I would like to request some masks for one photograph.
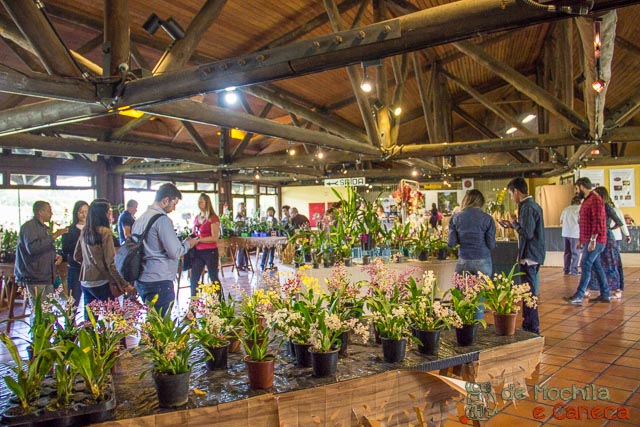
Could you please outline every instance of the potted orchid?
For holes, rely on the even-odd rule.
[[[390,294],[386,291],[378,288],[373,290],[373,294],[367,300],[367,305],[371,312],[370,316],[373,322],[375,329],[378,333],[381,339],[383,350],[384,359],[386,362],[393,363],[402,361],[405,357],[407,340],[412,338],[410,331],[410,320],[407,314],[406,300],[401,294],[397,286],[394,286],[394,291]]]
[[[454,272],[453,281],[454,286],[450,291],[453,308],[460,318],[462,323],[462,327],[456,327],[456,337],[460,346],[465,346],[472,345],[476,340],[478,324],[482,324],[486,328],[486,323],[480,314],[484,306],[484,292],[486,288],[486,283],[477,275],[472,275],[467,273],[459,274]]]
[[[522,303],[531,308],[535,308],[537,304],[537,297],[532,294],[529,283],[516,284],[514,278],[524,273],[519,272],[515,273],[517,265],[515,263],[508,274],[501,273],[495,274],[492,278],[479,272],[479,277],[487,284],[484,292],[485,302],[485,306],[493,311],[495,328],[498,335],[514,335],[516,326],[516,317]]]
[[[441,330],[462,326],[462,320],[452,307],[442,303],[448,293],[441,294],[437,286],[436,278],[433,271],[426,271],[419,283],[412,276],[407,287],[409,296],[408,297],[407,312],[411,323],[413,335],[420,341],[418,348],[419,352],[425,354],[437,354]]]
[[[212,284],[200,284],[196,295],[191,300],[188,316],[192,322],[191,333],[205,351],[205,359],[207,368],[211,370],[226,370],[229,344],[229,338],[233,333],[236,325],[235,310],[235,303],[230,295],[227,299],[219,299],[220,284],[217,282]]]

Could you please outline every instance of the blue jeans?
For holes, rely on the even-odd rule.
[[[192,298],[197,292],[198,283],[201,277],[205,264],[206,266],[211,283],[219,282],[218,275],[218,271],[219,253],[217,248],[213,249],[197,250],[196,249],[194,257],[192,260],[192,267],[190,279],[191,293]],[[219,295],[222,295],[222,287],[220,287]]]
[[[89,321],[87,310],[87,308],[91,302],[98,300],[99,301],[106,301],[113,298],[108,283],[100,286],[94,287],[88,287],[82,286],[82,290],[84,295],[84,314],[85,320]]]
[[[67,276],[67,287],[68,291],[74,300],[74,306],[78,307],[80,300],[82,296],[82,289],[79,278],[80,272],[80,267],[73,266],[69,266]]]
[[[491,277],[493,268],[491,259],[489,256],[488,258],[467,260],[463,259],[458,259],[456,266],[456,273],[461,274],[465,272],[474,275],[475,275],[479,272]],[[481,320],[484,316],[484,305],[480,305],[476,309],[475,320]],[[480,301],[484,302],[483,297]]]
[[[521,283],[528,283],[534,296],[539,296],[539,264],[531,265],[519,264],[519,270],[525,274],[521,276]],[[537,334],[539,334],[539,319],[538,308],[530,308],[523,304],[523,322],[522,326],[523,330]]]
[[[246,268],[248,267],[247,256],[246,252],[244,248],[240,248],[237,252],[236,262],[238,268]]]
[[[150,302],[157,294],[158,298],[154,306],[157,311],[163,316],[166,313],[171,311],[171,307],[175,299],[175,293],[173,281],[169,280],[163,280],[165,281],[148,282],[136,281],[135,285],[139,295],[145,303]]]
[[[577,249],[577,245],[579,242],[579,238],[574,238],[564,237],[564,274],[577,274],[581,251]]]
[[[268,248],[264,247],[263,252],[261,264],[261,269],[264,270],[264,269],[267,264],[267,257],[269,257],[269,261],[268,262],[270,267],[273,267],[273,263],[275,250],[275,247]]]
[[[588,245],[584,244],[582,255],[581,268],[582,272],[577,290],[574,297],[583,298],[591,278],[592,267],[599,280],[600,286],[600,295],[603,297],[610,297],[610,291],[605,272],[600,263],[600,255],[606,246],[598,242],[594,250],[592,251],[588,251]]]

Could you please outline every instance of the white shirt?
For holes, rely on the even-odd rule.
[[[562,237],[573,238],[580,238],[580,232],[578,220],[579,218],[580,205],[570,205],[565,208],[562,212],[560,218],[560,222],[562,226]]]
[[[623,235],[625,236],[629,236],[629,231],[624,218],[624,214],[622,212],[619,208],[615,207],[614,209],[617,215],[621,220],[623,222],[623,226],[618,228],[613,229],[612,232],[616,241],[620,241],[623,239]],[[614,220],[609,220],[608,226],[611,227],[615,225]]]

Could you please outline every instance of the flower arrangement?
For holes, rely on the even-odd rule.
[[[484,292],[485,302],[485,306],[498,314],[510,314],[517,313],[520,309],[520,303],[523,302],[528,307],[535,308],[537,304],[537,297],[532,294],[529,283],[519,284],[515,284],[514,277],[524,274],[520,272],[515,274],[517,264],[514,265],[508,274],[494,274],[493,278],[483,274],[479,273],[480,278],[486,282],[486,288]]]
[[[342,320],[358,317],[362,315],[365,302],[363,295],[361,294],[361,290],[366,282],[361,281],[357,282],[352,282],[343,262],[338,262],[333,268],[330,277],[325,280],[326,285],[328,292],[331,296],[331,299],[335,300],[335,311]]]
[[[51,294],[44,296],[42,306],[44,311],[52,314],[54,319],[54,331],[53,342],[56,343],[64,340],[75,341],[77,337],[80,327],[76,322],[77,308],[74,304],[75,300],[71,295],[68,296],[64,295],[62,285]]]
[[[200,344],[204,348],[208,361],[214,357],[210,349],[224,346],[228,343],[228,339],[234,335],[234,330],[237,325],[235,314],[235,302],[229,293],[227,299],[219,299],[220,285],[218,281],[212,284],[199,284],[197,294],[191,300],[187,316],[191,323],[191,331],[192,335]]]
[[[416,329],[430,331],[435,330],[448,329],[462,326],[462,320],[458,314],[449,306],[444,305],[442,301],[448,294],[441,295],[437,285],[435,275],[433,271],[426,271],[423,276],[421,282],[418,282],[411,276],[408,288],[409,294],[407,308],[407,313],[412,326]]]
[[[460,318],[463,325],[470,325],[475,323],[479,323],[486,327],[486,322],[482,319],[477,318],[476,314],[479,308],[484,306],[483,298],[486,285],[484,281],[478,276],[465,273],[462,274],[454,273],[453,278],[454,287],[450,290],[453,308]]]
[[[325,295],[320,297],[319,304],[322,308],[313,312],[311,318],[312,322],[309,328],[309,341],[314,352],[329,352],[339,348],[341,344],[341,337],[344,332],[352,331],[365,342],[368,338],[368,329],[362,322],[355,318],[341,320],[335,309],[336,305],[336,299],[332,301],[329,296]]]
[[[186,316],[179,319],[172,318],[170,310],[162,316],[153,306],[157,300],[157,296],[148,303],[146,319],[141,328],[141,342],[140,352],[152,360],[154,373],[173,375],[190,372],[191,366],[189,359],[198,342],[191,337],[191,322]]]
[[[273,326],[273,307],[272,302],[276,297],[272,291],[266,291],[262,289],[258,289],[250,295],[243,291],[242,294],[243,298],[239,305],[240,311],[237,335],[242,342],[244,348],[248,358],[252,361],[263,361],[275,358],[269,351],[269,345],[277,339],[270,334],[270,327]]]
[[[407,314],[407,309],[404,302],[401,302],[398,297],[389,299],[379,289],[368,299],[367,304],[371,310],[371,318],[377,331],[381,337],[394,340],[400,340],[404,338],[411,338],[411,334],[409,328],[410,324],[410,320]]]

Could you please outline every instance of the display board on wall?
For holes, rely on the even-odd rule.
[[[610,196],[615,205],[619,207],[635,207],[635,173],[633,168],[626,168],[622,169],[610,169],[610,183],[609,188]]]
[[[585,177],[589,178],[592,184],[592,188],[599,186],[604,186],[605,184],[604,173],[604,169],[579,169],[579,177]]]
[[[317,227],[317,222],[321,220],[325,212],[325,204],[323,201],[318,203],[309,203],[309,220],[311,227]]]

